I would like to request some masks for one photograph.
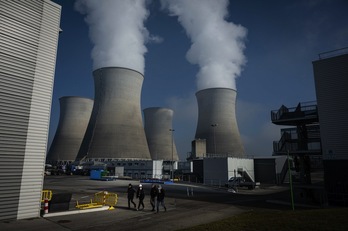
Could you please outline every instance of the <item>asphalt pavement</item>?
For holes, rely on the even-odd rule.
[[[72,176],[50,176],[45,179],[44,189],[52,189],[54,193],[68,192],[72,193],[72,198],[68,210],[57,212],[50,212],[38,218],[20,220],[0,221],[0,229],[4,231],[11,230],[30,231],[34,230],[63,231],[72,230],[76,231],[81,230],[97,231],[106,230],[178,230],[223,219],[253,209],[289,209],[289,205],[285,202],[285,204],[267,203],[269,199],[277,200],[277,195],[282,195],[287,193],[285,187],[273,186],[266,189],[256,189],[251,191],[247,190],[234,193],[224,188],[208,187],[197,184],[187,184],[175,183],[172,185],[163,185],[167,194],[165,200],[167,209],[166,213],[162,207],[158,213],[153,212],[149,200],[149,194],[145,198],[145,209],[140,211],[128,208],[126,192],[127,185],[131,183],[136,187],[140,181],[119,180],[108,182],[88,180],[88,177]],[[94,209],[85,209],[83,210],[75,208],[77,200],[80,203],[88,203],[95,193],[102,191],[115,192],[118,196],[117,205],[110,211],[108,206]],[[150,190],[151,184],[143,184],[146,191]]]

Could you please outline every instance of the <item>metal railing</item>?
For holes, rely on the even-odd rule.
[[[205,156],[207,158],[225,158],[229,157],[238,158],[240,157],[234,157],[238,154],[234,153],[233,154],[231,153],[206,153]],[[243,157],[243,159],[248,158],[246,159],[251,159],[253,158],[249,156],[247,157]],[[240,156],[244,156],[244,154],[240,154],[242,155],[238,155]]]
[[[278,141],[280,142],[275,142],[273,143],[275,147],[274,146],[274,151],[278,151],[283,149],[284,145],[289,142],[290,139],[291,141],[291,134],[288,132],[284,132],[282,135],[280,140]]]
[[[251,182],[255,182],[255,181],[254,177],[253,177],[245,166],[242,166],[237,168],[237,172],[245,179],[248,178]]]
[[[281,130],[282,135],[279,141],[274,141],[273,144],[273,151],[276,152],[284,151],[288,150],[291,151],[302,151],[299,148],[298,143],[299,141],[296,127],[292,128],[288,128],[284,129]],[[314,151],[316,152],[321,150],[320,128],[319,125],[309,125],[311,126],[306,126],[307,134],[307,150],[310,151]]]
[[[271,120],[273,121],[281,119],[284,114],[300,112],[304,113],[303,115],[305,116],[310,115],[317,114],[317,105],[316,101],[311,101],[307,102],[302,102],[297,105],[297,107],[293,107],[289,108],[283,105],[277,110],[272,110],[271,113]]]

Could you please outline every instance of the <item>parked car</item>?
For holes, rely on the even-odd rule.
[[[225,185],[225,186],[229,188],[244,187],[248,187],[248,189],[254,189],[256,185],[256,183],[254,182],[250,182],[246,181],[243,177],[231,177]]]
[[[52,165],[48,164],[45,164],[45,171],[44,172],[45,176],[50,175],[51,175],[51,172],[53,168]]]
[[[46,164],[45,167],[45,172],[44,172],[46,176],[49,175],[61,175],[66,174],[66,170],[65,166],[61,165],[62,166],[57,166],[49,164]]]

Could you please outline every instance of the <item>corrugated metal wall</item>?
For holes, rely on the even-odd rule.
[[[0,220],[30,218],[39,216],[41,191],[43,183],[43,174],[47,142],[53,83],[58,38],[61,6],[47,0],[22,1],[18,0],[1,0],[0,5],[0,186]]]
[[[348,93],[347,89],[348,83],[348,54],[344,55],[340,55],[335,57],[318,60],[313,62],[318,109],[319,119],[320,125],[323,155],[323,160],[340,159],[348,159],[348,118],[347,120],[348,112]]]

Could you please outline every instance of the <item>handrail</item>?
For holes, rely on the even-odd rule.
[[[240,157],[236,157],[234,156],[239,154],[239,153],[205,153],[205,157],[208,158],[226,158],[230,157],[235,158],[242,158]],[[243,157],[243,159],[254,159],[251,157]],[[239,156],[244,156],[244,154],[240,154],[241,155]]]
[[[237,166],[237,171],[244,179],[246,174],[247,175],[250,181],[251,179],[251,182],[255,182],[254,177],[249,173],[248,169],[244,166],[239,166],[238,168]]]
[[[279,120],[282,116],[283,114],[287,113],[300,112],[304,112],[305,114],[309,112],[317,111],[317,105],[316,101],[310,101],[306,102],[301,102],[295,107],[293,107],[289,108],[283,105],[277,110],[272,110],[271,113],[271,117],[272,121]]]
[[[285,145],[288,140],[291,140],[291,134],[287,132],[284,132],[282,135],[280,140],[279,141],[277,146],[278,150],[282,150],[283,146]]]
[[[288,149],[292,151],[296,151],[298,149],[297,142],[297,129],[298,128],[295,127],[291,128],[287,128],[281,129],[281,137],[279,141],[274,141],[273,144],[273,150],[274,152],[278,152],[283,150]],[[310,126],[306,126],[307,132],[307,134],[309,142],[316,142],[316,141],[320,142],[320,129],[319,125],[308,125]]]

